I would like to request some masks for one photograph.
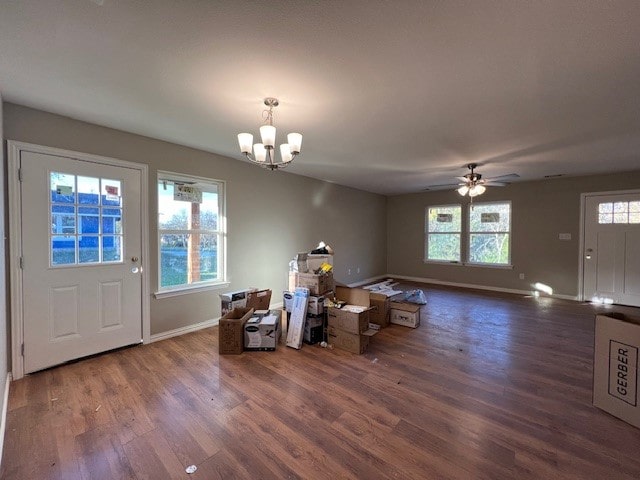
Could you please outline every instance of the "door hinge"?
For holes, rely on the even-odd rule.
[[[24,356],[24,343],[22,343],[21,346],[21,356]]]
[[[24,267],[24,260],[22,256],[21,256],[19,260],[19,265],[20,269],[23,269]]]
[[[23,179],[22,170],[20,167],[18,170],[18,179],[21,183]]]

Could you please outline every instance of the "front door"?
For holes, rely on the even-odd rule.
[[[583,299],[589,301],[636,306],[640,306],[640,192],[619,194],[587,195],[585,203],[584,220],[583,271]]]
[[[142,337],[142,277],[140,273],[141,239],[141,175],[140,170],[54,155],[22,151],[20,157],[21,180],[20,187],[21,212],[24,372],[29,373],[73,359],[140,342]]]

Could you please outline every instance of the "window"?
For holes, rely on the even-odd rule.
[[[507,265],[510,263],[510,228],[511,222],[510,203],[477,203],[469,209],[469,263],[478,264]]]
[[[159,291],[186,289],[224,282],[224,183],[219,181],[180,175],[164,172],[158,172],[158,227],[159,263]]]
[[[511,202],[500,202],[498,203],[476,203],[472,205],[465,206],[467,215],[463,217],[463,205],[455,205],[433,206],[427,208],[425,226],[425,261],[459,263],[470,265],[501,266],[510,266],[511,210]]]
[[[631,224],[640,223],[640,201],[630,201],[628,202],[607,202],[599,204],[598,213],[598,220],[599,224]]]
[[[460,262],[461,258],[461,205],[449,205],[447,206],[436,206],[428,208],[426,225],[427,235],[426,259],[432,261]]]
[[[122,262],[123,233],[122,228],[122,182],[118,180],[81,176],[60,172],[50,172],[50,206],[50,263],[52,267],[103,263]]]

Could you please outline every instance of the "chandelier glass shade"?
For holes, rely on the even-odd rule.
[[[268,169],[273,170],[284,168],[292,163],[293,159],[301,153],[302,137],[301,133],[289,133],[287,136],[287,143],[283,143],[279,147],[281,159],[277,160],[275,155],[276,137],[276,128],[273,124],[273,109],[279,105],[278,99],[272,97],[264,98],[264,104],[269,108],[263,112],[265,124],[260,127],[260,133],[261,143],[253,144],[253,135],[249,133],[241,133],[237,135],[241,153],[245,155],[247,159],[256,164]]]

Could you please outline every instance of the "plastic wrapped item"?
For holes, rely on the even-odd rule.
[[[418,289],[419,290],[413,290],[405,292],[404,301],[407,302],[416,304],[423,305],[427,303],[426,297],[423,291]]]

